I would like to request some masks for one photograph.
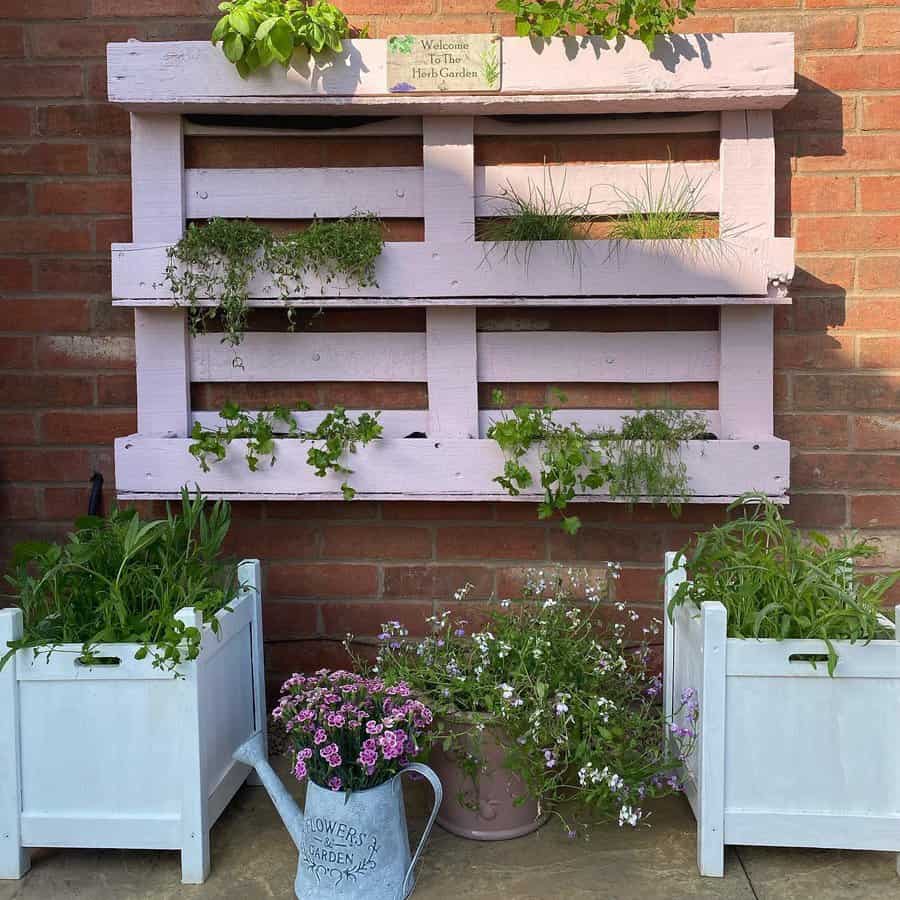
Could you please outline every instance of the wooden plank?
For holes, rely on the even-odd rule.
[[[348,410],[348,414],[355,417],[362,412],[379,413],[379,422],[383,425],[383,438],[404,438],[415,432],[428,433],[428,410],[369,410]],[[561,423],[577,423],[588,432],[620,428],[623,416],[636,414],[637,410],[567,408],[555,411],[553,415],[554,420]],[[314,430],[324,417],[328,414],[328,410],[313,410],[304,412],[294,412],[293,417],[304,431]],[[192,420],[200,423],[206,428],[220,427],[224,425],[217,411],[195,411],[192,415]],[[498,421],[503,413],[498,410],[480,410],[479,415],[479,437],[483,437],[492,422]],[[705,415],[707,422],[707,429],[717,435],[720,429],[719,413],[715,410],[693,410],[689,412]],[[255,416],[259,410],[248,410],[250,416]],[[276,431],[282,430],[276,422]]]
[[[346,381],[426,382],[426,338],[424,333],[353,332],[345,333],[280,333],[252,332],[245,335],[237,349],[222,343],[220,335],[212,333],[195,337],[191,342],[190,360],[192,380],[198,382]],[[235,365],[235,353],[242,365]]]
[[[756,238],[768,238],[774,236],[775,216],[775,156],[772,112],[765,110],[744,110],[740,111],[726,111],[721,114],[720,163],[721,177],[720,229],[722,233],[731,232]]]
[[[722,419],[722,438],[765,438],[773,433],[774,378],[773,373],[774,345],[773,311],[771,306],[751,307],[723,306],[720,312],[720,351],[719,408]]]
[[[0,782],[0,879],[20,879],[27,873],[30,867],[30,857],[22,833],[21,816],[23,807],[22,790],[19,689],[17,679],[17,653],[0,671],[0,708],[3,718],[3,724],[0,728],[0,769],[4,774]],[[5,655],[8,642],[20,639],[23,634],[23,614],[19,608],[0,609],[0,647]]]
[[[533,246],[526,266],[520,249],[513,245],[488,245],[467,241],[386,244],[376,264],[377,285],[363,288],[336,280],[327,285],[310,278],[304,295],[310,305],[320,305],[325,296],[389,298],[415,298],[417,306],[426,297],[618,297],[626,295],[647,297],[768,296],[769,273],[793,270],[793,240],[786,238],[742,242],[710,240],[655,242],[576,241],[576,262],[571,262],[572,247],[564,242],[542,242]],[[114,244],[112,252],[113,296],[120,299],[167,299],[171,305],[171,294],[165,282],[166,252],[165,244]],[[280,292],[269,276],[259,274],[250,284],[251,297],[277,299]]]
[[[701,619],[703,636],[702,647],[702,684],[699,689],[701,727],[699,733],[699,776],[701,784],[699,792],[698,839],[698,867],[701,875],[722,877],[724,873],[725,760],[726,672],[726,609],[721,603],[708,601],[702,604]]]
[[[471,240],[474,232],[474,152],[473,121],[472,117],[452,117],[441,119],[425,117],[423,124],[424,208],[426,241],[433,243]]]
[[[276,464],[251,473],[244,462],[242,441],[234,442],[226,460],[213,466],[209,473],[203,473],[188,451],[189,439],[148,438],[136,435],[116,440],[116,487],[122,497],[174,497],[183,483],[197,484],[209,497],[285,499],[340,499],[343,476],[316,477],[305,461],[309,445],[298,440],[276,440]],[[349,479],[361,499],[441,499],[454,500],[511,499],[492,479],[503,470],[504,455],[492,440],[382,440],[371,443],[344,461],[354,470]],[[754,489],[783,500],[788,486],[789,444],[775,439],[766,441],[699,441],[686,443],[681,450],[694,502],[722,502]],[[539,487],[525,492],[517,499],[531,502],[539,496]],[[600,492],[581,498],[606,502],[608,497]],[[536,450],[525,461],[537,472]]]
[[[600,87],[607,96],[639,93],[664,99],[667,94],[691,92],[721,92],[725,97],[756,92],[793,92],[793,34],[680,35],[674,38],[659,38],[653,56],[638,40],[626,40],[615,50],[601,38],[556,39],[536,44],[527,38],[503,38],[501,97],[428,97],[429,108],[458,107],[459,100],[474,101],[473,106],[503,108],[503,102],[520,94],[591,95]],[[252,79],[242,80],[219,48],[204,42],[111,43],[107,47],[108,95],[113,102],[136,104],[165,103],[188,107],[205,101],[220,104],[231,100],[272,105],[272,100],[337,97],[389,101],[394,108],[414,111],[423,98],[414,96],[386,97],[386,40],[355,40],[346,42],[343,54],[319,62],[298,51],[288,71],[275,66],[257,72]]]
[[[474,130],[476,135],[507,135],[512,136],[555,135],[652,134],[693,133],[716,132],[720,127],[719,113],[702,113],[644,116],[611,116],[595,117],[581,116],[567,120],[552,119],[548,121],[533,118],[521,119],[480,116],[475,119]]]
[[[751,846],[806,847],[852,850],[900,851],[900,815],[870,815],[840,811],[829,813],[799,810],[787,812],[781,811],[729,810],[725,814],[725,839],[727,844]]]
[[[478,408],[478,362],[476,336],[476,307],[452,308],[431,307],[426,310],[426,333],[428,401],[428,435],[433,438],[473,438],[479,435]]]
[[[30,811],[22,815],[23,838],[30,847],[97,848],[163,850],[179,848],[179,818],[173,815],[150,813],[139,815],[109,815],[88,813],[66,814]]]
[[[603,215],[617,215],[628,211],[630,198],[657,198],[664,185],[671,191],[691,190],[695,197],[694,210],[698,213],[717,213],[720,205],[718,167],[715,162],[672,164],[621,164],[599,163],[535,165],[506,165],[476,166],[475,171],[476,217],[502,215],[510,209],[510,202],[504,198],[504,192],[526,197],[546,197],[556,204],[578,207],[584,205],[584,214]]]
[[[489,382],[694,382],[717,381],[719,377],[719,335],[715,332],[694,331],[688,332],[482,332],[478,334],[478,380]]]
[[[183,161],[183,143],[180,118],[176,115],[131,114],[132,206],[133,235],[136,241],[154,241],[175,242],[182,236],[184,224]],[[135,338],[138,426],[144,434],[187,435],[189,426],[189,409],[186,316],[182,310],[152,312],[135,309]]]
[[[414,167],[377,167],[373,168],[237,169],[186,169],[185,174],[186,209],[188,218],[205,218],[215,216],[235,218],[338,218],[358,212],[371,212],[383,218],[398,217],[421,217],[423,213],[422,169]]]
[[[667,551],[664,556],[665,575],[664,590],[663,619],[664,641],[663,668],[663,702],[665,719],[667,723],[672,721],[673,714],[677,706],[675,699],[675,679],[674,675],[675,655],[675,628],[668,615],[668,606],[679,586],[686,578],[686,572],[683,566],[673,571],[677,552]],[[664,732],[668,736],[669,732]]]

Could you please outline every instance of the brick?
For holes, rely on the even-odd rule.
[[[829,91],[817,90],[801,90],[801,92],[782,109],[774,111],[774,123],[776,131],[776,145],[780,144],[779,133],[816,131],[821,132],[847,130],[855,128],[857,103],[857,98],[837,95]],[[777,174],[785,174],[783,169]]]
[[[492,17],[486,14],[481,15],[472,14],[468,15],[442,15],[439,21],[432,18],[413,18],[403,15],[380,16],[375,22],[374,36],[385,37],[397,34],[426,34],[438,32],[447,33],[484,33],[497,32],[498,28],[494,27]]]
[[[26,145],[0,145],[0,175],[38,175],[83,174],[88,171],[88,153],[87,146],[83,144],[58,144],[35,143]]]
[[[817,171],[868,171],[884,169],[891,171],[900,152],[900,135],[888,134],[835,135],[811,133],[798,138],[798,169],[801,173]]]
[[[328,559],[429,559],[432,555],[432,541],[430,529],[391,525],[378,523],[373,525],[340,525],[326,526],[322,533],[322,557]]]
[[[851,412],[862,410],[893,410],[900,406],[900,376],[854,374],[850,373],[833,374],[820,372],[811,375],[797,374],[792,376],[794,408],[798,410],[808,409],[832,411],[845,410]]]
[[[167,17],[214,16],[217,10],[216,0],[90,0],[90,13],[91,17],[118,18]]]
[[[494,591],[494,571],[488,566],[473,564],[464,566],[450,565],[384,566],[384,597],[392,599],[413,599],[418,598],[444,600],[451,598],[454,592],[468,584],[473,584],[471,599],[488,599]],[[494,555],[485,553],[485,557]]]
[[[553,565],[538,568],[518,566],[498,568],[496,598],[520,599],[524,596],[529,583],[534,581],[535,576],[542,577],[551,585],[559,580],[576,600],[588,600],[588,589],[595,591],[594,595],[601,601],[609,596],[612,581],[605,563],[598,565],[583,565],[572,571]]]
[[[790,183],[790,208],[792,213],[827,212],[850,211],[855,208],[855,195],[853,179],[843,176],[821,175],[819,176],[795,176]]]
[[[432,13],[434,7],[432,0],[344,0],[341,9],[348,16],[383,15],[395,15],[399,14],[414,15],[426,15]],[[445,30],[436,21],[432,20],[432,27],[438,32]],[[446,8],[447,0],[443,0],[444,4],[441,11],[455,12]]]
[[[31,413],[18,413],[2,412],[0,416],[0,445],[18,445],[32,443],[36,440],[36,427],[34,417]]]
[[[4,519],[16,519],[16,520],[37,518],[37,492],[34,487],[9,484],[0,484],[0,516]]]
[[[784,516],[794,522],[799,526],[818,529],[845,526],[847,519],[847,498],[841,494],[796,493],[792,491],[789,504],[783,509]]]
[[[699,0],[696,7],[698,11],[703,12],[709,10],[717,12],[721,10],[749,10],[791,8],[799,8],[801,0]]]
[[[83,252],[90,250],[90,235],[85,227],[51,222],[40,219],[29,220],[17,219],[0,222],[0,252],[52,253]]]
[[[866,211],[895,211],[900,210],[900,175],[891,175],[889,176],[868,176],[860,179],[861,208]]]
[[[5,25],[0,27],[0,57],[7,58],[18,58],[24,56],[24,32],[22,27],[17,25]]]
[[[675,33],[694,33],[708,35],[731,33],[736,30],[734,17],[729,15],[707,15],[703,16],[692,16],[687,20],[677,22],[674,29]]]
[[[0,80],[9,96],[21,98],[66,97],[78,97],[82,96],[83,80],[81,66],[73,65],[46,65],[24,66],[19,63],[0,63]]]
[[[900,284],[900,256],[865,256],[859,260],[859,287],[864,290],[896,290]]]
[[[295,502],[285,501],[267,505],[267,514],[270,519],[299,518],[306,520],[340,519],[351,520],[371,520],[377,518],[379,506],[376,502],[356,500],[350,502],[342,501],[320,501],[304,500]]]
[[[775,434],[801,449],[847,449],[849,445],[849,417],[845,414],[783,414],[775,416]]]
[[[38,261],[37,278],[38,291],[57,292],[67,294],[74,292],[85,293],[108,294],[110,287],[110,261],[106,259],[62,259],[49,258]]]
[[[843,319],[840,323],[844,328],[865,331],[893,331],[900,330],[900,297],[881,298],[859,297],[854,297],[847,300]]]
[[[427,521],[475,521],[482,522],[495,518],[495,504],[487,502],[451,501],[390,501],[382,504],[382,516],[383,520],[408,521],[419,523]]]
[[[849,257],[804,257],[797,259],[797,268],[791,286],[791,291],[795,298],[800,294],[806,292],[844,294],[847,288],[853,284],[854,270],[854,259]]]
[[[277,563],[266,567],[266,591],[273,596],[286,596],[300,598],[326,598],[330,599],[347,598],[374,598],[378,592],[378,569],[371,565],[355,565],[339,563],[321,564],[303,564]]]
[[[263,603],[262,613],[264,634],[271,640],[284,640],[292,638],[313,635],[319,632],[317,606],[312,603],[274,601],[266,599]]]
[[[0,331],[33,332],[41,332],[47,328],[48,323],[52,323],[53,328],[63,332],[88,330],[90,324],[89,305],[86,300],[74,298],[0,298]]]
[[[228,540],[229,551],[237,556],[248,558],[258,557],[263,559],[310,560],[318,557],[318,529],[300,520],[278,520],[248,521],[233,524]]]
[[[855,48],[857,39],[857,16],[849,14],[825,14],[821,13],[811,16],[803,16],[791,13],[765,13],[741,16],[737,24],[737,31],[742,32],[794,32],[796,51],[842,49]],[[684,23],[690,27],[693,22],[692,17]]]
[[[132,369],[134,365],[134,339],[127,337],[111,337],[92,335],[61,335],[57,336],[44,336],[38,339],[38,366],[43,369],[70,369],[94,371],[100,369]]]
[[[621,571],[615,586],[615,599],[627,603],[645,603],[663,600],[663,568],[640,568],[625,566]]]
[[[99,253],[108,253],[112,243],[129,243],[132,239],[132,223],[130,218],[118,218],[116,219],[102,219],[94,221],[94,249]]]
[[[605,560],[622,563],[653,562],[660,560],[666,550],[663,527],[618,528],[606,528],[584,525],[576,535],[569,536],[556,526],[549,532],[550,558],[557,562]],[[573,512],[578,513],[578,507]]]
[[[2,373],[0,377],[0,404],[7,407],[28,406],[40,407],[57,406],[67,407],[89,405],[93,400],[93,385],[91,379],[85,376],[56,375],[40,374],[20,374]]]
[[[90,491],[89,479],[91,472],[87,469],[79,475],[84,484],[77,486],[61,486],[47,487],[43,489],[43,520],[70,522],[87,513],[88,500]]]
[[[852,336],[840,334],[776,334],[775,339],[775,367],[780,368],[798,368],[851,369],[854,364],[854,340]]]
[[[438,528],[436,535],[436,551],[438,560],[483,558],[535,560],[545,558],[545,530],[540,527],[447,526]]]
[[[854,416],[853,421],[853,448],[863,450],[900,450],[900,415],[872,416]]]
[[[900,216],[858,216],[801,218],[796,221],[796,244],[798,253],[811,252],[855,250],[859,251],[900,249]]]
[[[137,401],[136,392],[136,381],[134,373],[119,375],[101,374],[97,376],[97,403],[102,406],[135,406]]]
[[[348,634],[359,635],[376,636],[383,631],[383,625],[389,621],[399,621],[408,629],[411,635],[422,636],[430,631],[430,627],[425,621],[433,612],[432,603],[387,603],[380,601],[376,603],[361,603],[343,602],[325,603],[321,607],[324,634],[343,637]]]
[[[93,181],[63,182],[40,184],[35,186],[35,205],[38,213],[55,214],[120,213],[129,213],[131,208],[131,187],[128,181]]]
[[[31,29],[31,52],[34,57],[56,58],[105,57],[107,42],[123,42],[141,35],[135,33],[135,25],[106,25],[94,22],[82,24],[68,22],[34,25]]]
[[[34,367],[34,340],[30,337],[24,337],[2,336],[0,340],[0,358],[4,369],[29,369]]]
[[[863,46],[880,48],[885,47],[900,48],[900,12],[892,10],[866,12],[863,16]]]
[[[47,412],[42,417],[41,432],[44,442],[83,445],[111,445],[116,437],[125,436],[136,432],[136,415],[132,412],[97,411],[89,411]]]
[[[0,209],[8,216],[20,216],[26,213],[29,205],[28,186],[23,182],[0,182]]]
[[[868,490],[900,489],[900,456],[865,453],[810,453],[795,455],[792,460],[791,473],[791,488],[838,489],[856,488]]]
[[[851,506],[851,526],[861,528],[894,527],[900,526],[900,494],[882,495],[855,495],[850,498]]]
[[[30,290],[32,286],[32,268],[30,260],[18,258],[0,258],[0,291],[9,292],[18,292]]]
[[[0,137],[24,137],[31,134],[32,112],[30,108],[23,106],[16,106],[5,104],[0,104]]]
[[[875,130],[896,129],[900,128],[900,93],[886,96],[874,96],[862,98],[863,105],[862,122],[863,131]]]
[[[88,0],[5,0],[4,7],[4,16],[10,19],[72,19],[86,17],[88,10]]]
[[[37,110],[38,117],[37,134],[44,136],[82,137],[98,137],[127,136],[129,132],[129,119],[127,111],[109,104],[90,103],[75,105],[53,105],[41,107]]]
[[[900,368],[900,336],[890,337],[866,337],[860,338],[860,368],[867,369],[887,369]]]

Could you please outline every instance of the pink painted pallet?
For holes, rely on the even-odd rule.
[[[353,458],[354,485],[365,498],[506,499],[492,479],[502,467],[499,449],[484,437],[491,415],[478,407],[478,383],[718,383],[718,409],[709,413],[710,427],[722,440],[686,443],[683,452],[695,501],[719,502],[753,489],[784,498],[788,486],[789,446],[773,436],[772,326],[774,305],[785,302],[793,268],[793,242],[774,235],[774,148],[771,111],[794,96],[792,35],[680,36],[652,57],[635,41],[618,53],[593,42],[550,41],[540,52],[524,39],[503,39],[503,87],[499,94],[400,98],[385,94],[384,41],[348,41],[340,64],[323,70],[307,59],[243,82],[215,49],[200,43],[109,45],[109,97],[131,108],[134,243],[112,246],[114,303],[135,307],[139,433],[116,441],[117,490],[124,497],[167,497],[195,481],[211,496],[285,498],[340,497],[339,482],[316,478],[303,461],[305,448],[280,440],[278,465],[261,474],[244,469],[239,451],[204,475],[188,452],[190,425],[216,417],[190,408],[191,383],[356,381],[427,383],[428,409],[384,412],[385,438]],[[241,369],[215,335],[188,337],[184,316],[165,287],[166,248],[181,237],[186,220],[215,216],[274,219],[345,216],[357,207],[386,218],[424,218],[424,242],[388,243],[378,262],[377,287],[307,284],[289,300],[300,307],[427,307],[424,332],[249,333],[241,346]],[[698,185],[697,211],[717,216],[733,236],[692,242],[689,251],[675,243],[580,241],[578,265],[571,266],[553,242],[535,247],[527,268],[503,248],[489,255],[472,239],[476,217],[495,215],[494,198],[500,185],[526,186],[535,169],[525,165],[475,165],[474,145],[479,135],[591,135],[673,133],[719,131],[719,160],[684,164],[685,176]],[[371,115],[371,121],[318,134],[422,135],[423,163],[420,167],[253,169],[185,169],[184,134],[206,129],[182,118],[191,111]],[[719,331],[575,332],[477,331],[477,307],[674,306],[719,306]],[[566,198],[585,198],[605,215],[622,211],[622,193],[666,176],[666,164],[580,164],[562,165]],[[587,409],[564,413],[585,426],[615,425],[623,411]],[[283,305],[273,285],[262,277],[251,285],[252,306]],[[608,500],[602,491],[583,499]]]

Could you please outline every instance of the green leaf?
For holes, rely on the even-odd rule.
[[[211,37],[211,42],[215,45],[224,38],[228,31],[229,27],[229,16],[226,14],[219,19],[214,28]]]
[[[230,32],[225,38],[223,42],[223,51],[226,57],[230,62],[235,63],[241,60],[244,54],[244,45],[243,40],[240,34],[236,32]]]
[[[238,32],[245,37],[249,38],[253,37],[255,30],[254,25],[248,12],[243,7],[238,7],[230,12],[228,18],[229,24]]]
[[[274,52],[281,61],[285,63],[289,61],[293,53],[294,48],[293,37],[289,28],[286,24],[279,23],[270,33],[269,37]]]
[[[532,28],[529,22],[523,19],[516,20],[515,27],[516,35],[522,37],[530,35]]]

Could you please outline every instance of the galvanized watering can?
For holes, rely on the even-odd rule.
[[[414,889],[414,869],[429,836],[442,800],[442,787],[437,775],[427,766],[413,762],[390,780],[376,787],[352,793],[334,792],[308,782],[305,810],[301,810],[268,762],[263,737],[258,733],[235,752],[234,758],[255,768],[299,851],[299,861],[294,894],[301,900],[404,900]],[[401,777],[406,772],[417,772],[429,780],[434,792],[434,806],[415,854],[411,858],[403,799]]]

